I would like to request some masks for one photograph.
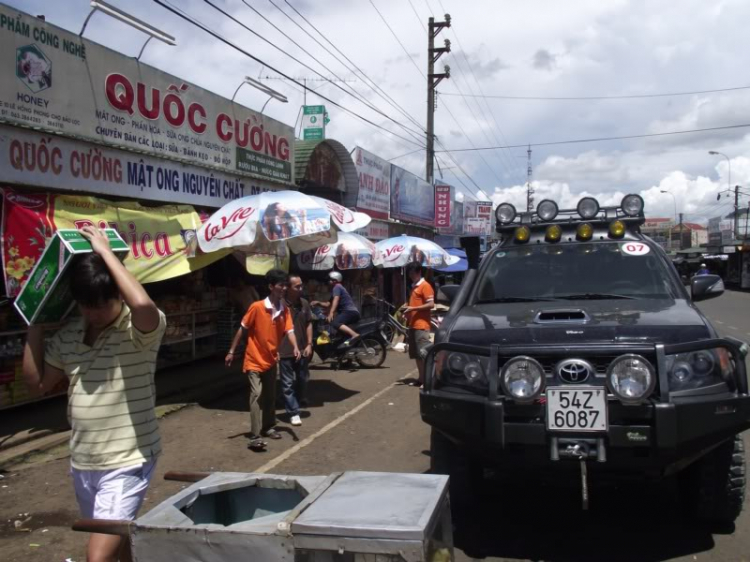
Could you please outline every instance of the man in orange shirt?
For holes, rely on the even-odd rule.
[[[404,310],[408,320],[409,326],[408,340],[410,357],[416,360],[419,376],[419,385],[424,385],[424,377],[426,348],[430,343],[431,311],[434,307],[434,290],[422,276],[422,264],[417,262],[407,264],[406,273],[412,284],[412,290],[408,305]]]
[[[226,367],[231,366],[235,355],[235,351],[241,339],[247,335],[247,341],[242,371],[247,374],[250,385],[250,396],[249,400],[251,424],[249,449],[256,451],[264,451],[268,444],[261,438],[280,439],[281,435],[274,429],[276,422],[275,410],[276,370],[278,359],[278,348],[286,333],[293,348],[293,355],[297,361],[300,357],[291,315],[285,306],[282,298],[287,287],[287,274],[283,271],[275,269],[268,272],[265,277],[269,288],[269,296],[264,300],[253,303],[248,309],[235,336],[225,360]]]

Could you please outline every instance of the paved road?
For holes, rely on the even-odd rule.
[[[186,409],[161,420],[165,452],[143,511],[179,490],[180,484],[160,480],[165,470],[231,470],[294,474],[324,474],[341,470],[362,470],[424,472],[429,469],[428,429],[419,419],[417,389],[396,382],[411,372],[414,365],[401,354],[390,354],[384,369],[354,372],[315,369],[311,389],[312,405],[301,429],[281,423],[285,439],[272,443],[270,452],[257,455],[246,450],[247,413],[245,395],[235,394]],[[750,513],[743,514],[735,529],[718,533],[683,521],[674,490],[671,485],[638,483],[592,490],[592,510],[581,512],[577,486],[559,487],[544,481],[499,481],[490,479],[484,501],[461,512],[456,539],[459,562],[482,557],[492,561],[659,561],[663,560],[729,562],[750,561]],[[0,559],[6,561],[82,561],[84,536],[67,530],[75,515],[75,503],[67,474],[66,450],[62,448],[6,473],[0,487]],[[724,333],[750,339],[750,294],[730,292],[701,306]],[[30,512],[32,533],[17,533],[9,527],[18,514]]]

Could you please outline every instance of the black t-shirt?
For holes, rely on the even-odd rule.
[[[301,297],[298,302],[294,304],[286,300],[284,304],[288,307],[292,314],[294,330],[300,352],[310,343],[307,339],[307,326],[312,320],[312,310],[307,300]],[[285,336],[279,348],[279,353],[280,357],[287,358],[293,357],[293,347],[290,342],[288,336]]]

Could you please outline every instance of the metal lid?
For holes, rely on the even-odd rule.
[[[362,472],[346,472],[313,502],[292,524],[292,534],[298,534],[355,538],[373,538],[411,540],[426,540],[432,520],[447,490],[448,477],[436,475]]]

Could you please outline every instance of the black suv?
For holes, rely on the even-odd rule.
[[[500,204],[495,212],[502,241],[483,257],[480,267],[469,269],[461,286],[443,287],[442,293],[452,305],[427,356],[426,383],[420,398],[421,418],[432,427],[431,454],[433,471],[450,475],[453,501],[461,501],[481,480],[485,467],[580,474],[584,507],[588,500],[588,481],[613,477],[660,478],[678,475],[682,497],[699,517],[721,523],[733,522],[742,510],[745,484],[744,451],[740,433],[750,427],[750,401],[745,363],[746,343],[720,336],[693,302],[722,295],[725,286],[717,275],[694,276],[689,293],[663,249],[639,232],[644,219],[642,197],[628,194],[619,207],[601,207],[594,198],[583,198],[575,210],[560,210],[554,201],[543,200],[534,212],[517,213],[512,204]]]

